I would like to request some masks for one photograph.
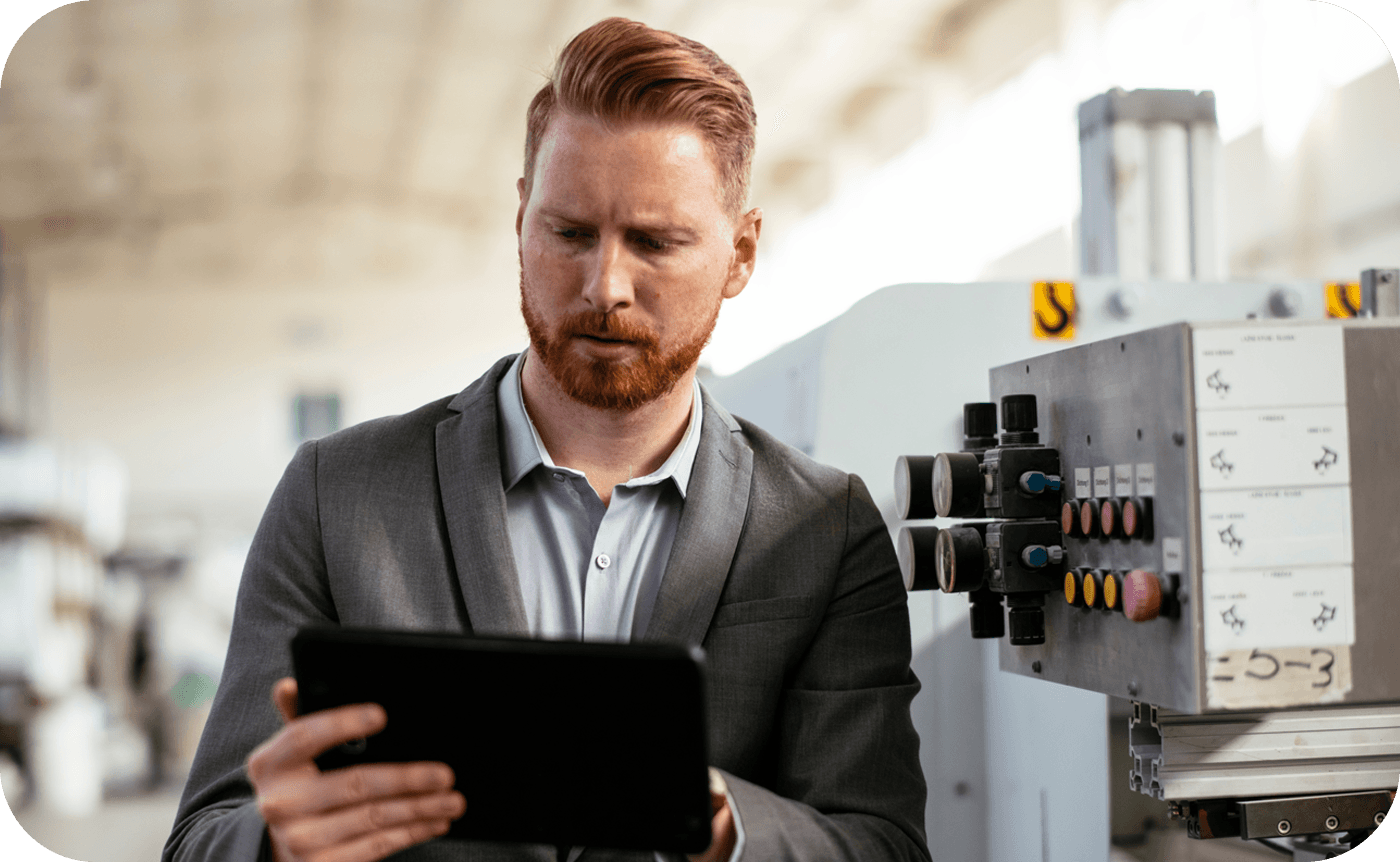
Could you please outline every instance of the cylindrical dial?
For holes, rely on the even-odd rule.
[[[896,548],[906,590],[915,591],[939,588],[936,560],[937,550],[937,539],[940,529],[933,526],[906,526],[901,528],[896,541]]]
[[[954,527],[939,532],[936,551],[937,578],[943,592],[967,592],[981,588],[985,575],[985,552],[982,537],[975,529],[966,527]]]
[[[935,457],[932,468],[932,480],[934,507],[940,517],[972,517],[978,514],[983,501],[984,483],[980,465],[976,456],[968,453],[942,453]]]
[[[1036,402],[1034,394],[1015,394],[1004,396],[1001,401],[1002,445],[1037,445],[1040,438],[1035,430],[1038,424]]]
[[[1001,424],[1004,432],[1025,432],[1034,431],[1038,424],[1036,398],[1034,394],[1015,394],[1004,396],[1001,400]]]
[[[930,456],[906,456],[896,458],[894,480],[896,511],[901,519],[929,519],[936,516],[933,498],[932,474],[934,458]]]
[[[964,403],[964,449],[974,451],[982,450],[996,446],[997,420],[997,410],[995,402]]]

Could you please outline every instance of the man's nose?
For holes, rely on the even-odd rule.
[[[604,238],[597,243],[585,282],[583,293],[584,298],[596,311],[607,313],[630,305],[634,297],[630,262],[620,239]]]

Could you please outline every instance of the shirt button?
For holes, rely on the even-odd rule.
[[[558,482],[564,482],[566,478],[564,474],[560,473],[554,473],[553,478]]]
[[[595,560],[597,566],[601,569],[607,569],[611,564],[611,558],[605,553],[598,555]]]

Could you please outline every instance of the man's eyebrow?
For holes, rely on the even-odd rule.
[[[644,217],[634,221],[628,226],[629,230],[650,234],[660,235],[681,240],[693,240],[699,236],[697,231],[687,226],[662,219],[652,220]],[[591,223],[588,219],[580,218],[562,210],[541,205],[538,211],[542,217],[563,222],[577,224],[587,224]]]

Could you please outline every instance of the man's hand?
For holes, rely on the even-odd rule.
[[[256,794],[258,809],[266,821],[275,862],[373,862],[413,845],[448,832],[451,821],[465,813],[466,801],[453,789],[454,777],[450,768],[443,763],[367,764],[321,773],[313,758],[336,746],[380,732],[388,721],[382,707],[372,704],[341,707],[301,717],[296,716],[297,685],[293,678],[282,678],[273,687],[273,699],[283,719],[285,727],[251,753],[246,768]]]
[[[712,807],[712,841],[710,846],[703,854],[688,856],[690,862],[727,862],[733,852],[737,837],[733,815],[727,800],[727,788],[722,775],[712,767],[709,772]]]

